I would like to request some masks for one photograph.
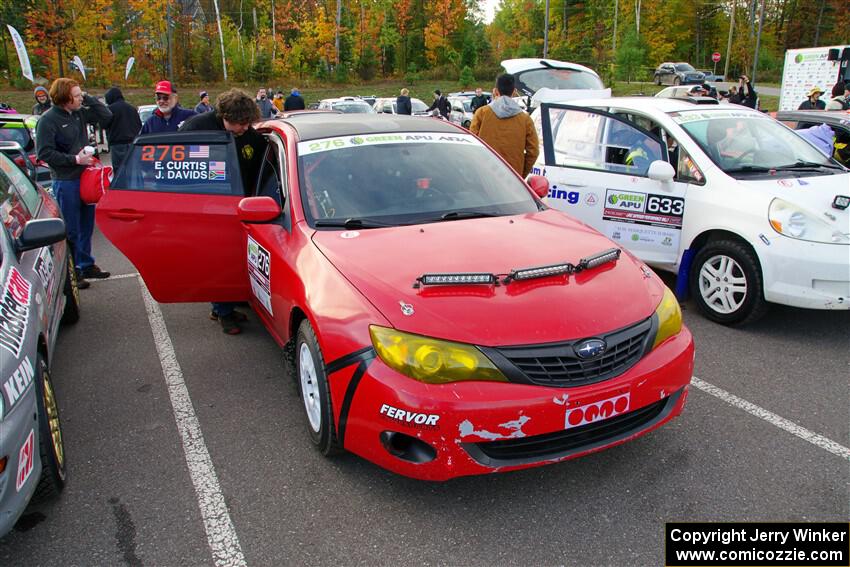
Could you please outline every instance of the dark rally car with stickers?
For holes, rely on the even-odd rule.
[[[58,409],[49,371],[60,323],[74,323],[79,317],[79,295],[65,235],[65,228],[57,203],[39,186],[33,183],[7,156],[0,154],[0,538],[11,529],[32,498],[44,498],[62,491],[66,476],[64,447]]]

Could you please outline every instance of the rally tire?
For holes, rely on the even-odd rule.
[[[724,325],[741,326],[755,322],[767,312],[768,305],[764,298],[762,274],[755,255],[749,247],[737,240],[718,240],[707,243],[697,254],[692,265],[689,280],[691,294],[704,316],[711,320]]]
[[[67,262],[67,274],[63,292],[66,300],[61,320],[61,324],[73,324],[79,321],[81,304],[80,291],[77,282],[76,272],[71,254]]]
[[[655,85],[660,86],[661,86],[662,82],[660,76],[661,75],[656,74],[654,77],[654,81]]]
[[[325,370],[324,360],[315,333],[309,320],[305,319],[300,323],[295,342],[295,365],[298,388],[305,414],[307,431],[314,446],[325,456],[331,456],[340,452],[333,419],[333,413],[329,386]]]
[[[462,125],[464,129],[469,129],[471,125],[471,121],[467,120],[465,121],[464,121]]]
[[[42,502],[57,496],[61,493],[65,485],[67,475],[66,466],[66,460],[62,430],[58,407],[48,368],[43,356],[39,354],[37,359],[36,378],[37,405],[39,436],[39,452],[42,465],[41,476],[32,498],[33,502]]]
[[[678,77],[676,77],[673,82],[673,83],[675,86],[679,86],[681,83],[681,79]]]

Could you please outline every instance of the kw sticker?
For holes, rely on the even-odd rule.
[[[270,299],[270,253],[252,238],[248,237],[247,253],[248,269],[252,291],[254,295],[268,312],[273,315],[272,305]]]
[[[34,368],[29,357],[26,357],[3,385],[3,389],[9,402],[9,408],[11,409],[27,390],[33,382],[34,376]]]

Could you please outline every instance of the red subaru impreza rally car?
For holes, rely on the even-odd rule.
[[[425,118],[307,113],[260,124],[269,142],[256,185],[243,188],[233,138],[226,132],[191,132],[140,137],[96,211],[102,232],[136,265],[154,297],[161,302],[248,301],[274,338],[292,356],[312,442],[326,455],[342,447],[399,474],[430,480],[524,468],[560,461],[622,443],[664,424],[682,411],[693,366],[693,341],[673,295],[650,269],[596,231],[543,204],[538,196],[549,189],[544,179],[532,179],[533,190],[481,141],[452,124]]]

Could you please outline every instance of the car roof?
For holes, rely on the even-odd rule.
[[[457,127],[448,122],[429,118],[384,114],[348,114],[334,115],[332,121],[326,116],[313,113],[290,116],[282,120],[296,130],[300,141],[330,137],[355,135],[402,132],[430,132],[456,134],[460,131]]]
[[[682,99],[654,97],[637,97],[619,97],[575,100],[565,103],[573,106],[606,107],[612,106],[623,109],[647,112],[669,113],[699,109],[700,111],[709,110],[719,107],[729,110],[727,105],[697,105]],[[734,110],[752,110],[746,107],[739,106]]]
[[[778,111],[776,114],[776,120],[790,120],[809,121],[847,126],[850,125],[850,111],[804,110],[806,111],[794,110],[789,111]]]
[[[587,72],[592,74],[598,77],[598,75],[593,69],[579,64],[551,59],[533,58],[520,58],[516,59],[504,60],[500,62],[502,66],[509,74],[516,74],[525,71],[535,69],[554,68],[569,69]]]
[[[342,97],[322,99],[320,102],[332,103],[347,102],[361,102],[366,103],[361,97],[357,96],[344,96]]]

